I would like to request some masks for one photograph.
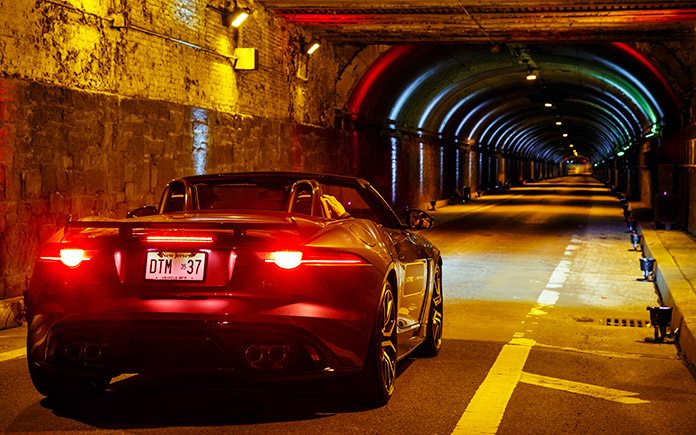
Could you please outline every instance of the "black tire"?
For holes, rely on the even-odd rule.
[[[370,406],[381,406],[386,404],[393,394],[396,375],[397,350],[396,341],[396,301],[391,284],[386,282],[380,300],[380,307],[373,327],[372,336],[368,351],[366,363],[360,378],[359,385],[362,399]]]
[[[438,355],[440,351],[442,343],[443,323],[443,306],[442,283],[441,270],[439,264],[435,271],[435,277],[433,291],[430,303],[430,311],[427,325],[426,326],[427,329],[425,341],[419,346],[418,355],[426,357],[433,357]]]
[[[112,379],[107,376],[82,376],[53,372],[37,366],[30,360],[28,365],[30,377],[35,388],[40,394],[50,398],[69,399],[74,400],[87,399],[92,398],[104,392]]]

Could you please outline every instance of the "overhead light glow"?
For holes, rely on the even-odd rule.
[[[538,78],[536,74],[530,72],[526,77],[526,80],[531,81],[533,81],[537,79]]]
[[[563,124],[562,121],[556,121],[555,124],[557,126],[561,126]]]
[[[553,106],[553,104],[549,102],[548,102],[543,105],[548,108],[554,107]]]
[[[397,120],[400,119],[401,111],[408,101],[423,83],[426,83],[429,79],[437,74],[442,67],[442,64],[423,73],[412,81],[401,93],[394,104],[390,112],[389,119]]]
[[[451,119],[459,109],[471,99],[475,97],[482,92],[482,90],[478,90],[467,96],[455,104],[452,108],[446,115],[443,119],[440,125],[438,132],[442,133]],[[469,119],[469,115],[467,115],[457,129],[454,135],[458,135],[465,121]],[[420,129],[424,123],[423,116],[419,125]]]

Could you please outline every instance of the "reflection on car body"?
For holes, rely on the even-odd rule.
[[[385,404],[393,393],[397,361],[417,349],[423,354],[436,355],[441,347],[442,315],[441,260],[439,251],[415,230],[432,227],[432,218],[420,210],[411,210],[405,226],[374,188],[362,179],[320,174],[266,172],[193,176],[170,181],[158,206],[135,209],[127,220],[72,220],[41,248],[26,296],[28,311],[28,364],[33,383],[40,393],[51,396],[82,395],[105,389],[111,378],[123,373],[171,372],[192,373],[227,373],[255,380],[296,380],[354,375],[362,398],[374,404]]]

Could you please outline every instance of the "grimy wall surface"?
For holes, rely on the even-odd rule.
[[[353,152],[341,132],[332,128],[334,117],[334,89],[338,66],[331,46],[325,46],[311,58],[302,53],[302,40],[309,36],[267,14],[259,7],[240,30],[223,27],[220,14],[199,1],[0,0],[0,299],[21,295],[39,243],[62,225],[69,214],[78,217],[93,215],[121,217],[131,208],[156,202],[165,183],[174,177],[201,172],[264,170],[298,170],[351,173]],[[251,47],[258,49],[258,67],[250,72],[234,70],[234,48]]]

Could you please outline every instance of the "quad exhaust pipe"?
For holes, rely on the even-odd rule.
[[[254,368],[283,366],[281,365],[286,361],[288,354],[288,347],[281,345],[250,345],[245,350],[244,355],[247,362]]]
[[[101,344],[80,342],[73,342],[66,345],[65,352],[66,357],[71,361],[85,361],[91,363],[99,361],[103,355],[103,350]]]

